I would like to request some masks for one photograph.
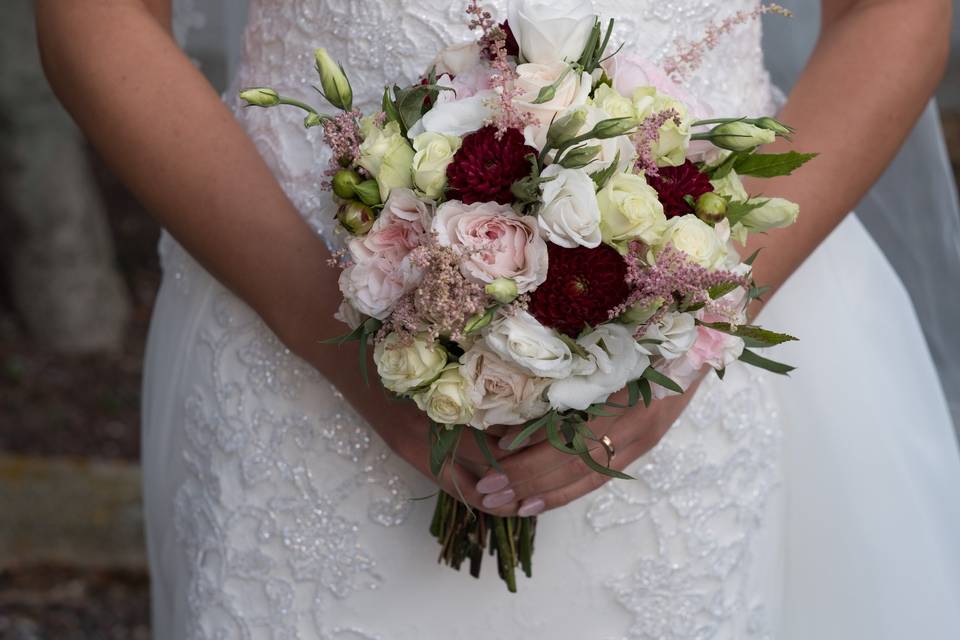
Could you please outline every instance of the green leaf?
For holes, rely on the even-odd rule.
[[[526,441],[547,424],[556,416],[556,412],[552,411],[537,419],[529,421],[524,428],[508,447],[509,450],[514,450],[521,444]]]
[[[722,380],[724,379],[726,373],[726,369],[725,368],[723,369],[716,369],[714,370],[716,373],[719,379]]]
[[[491,451],[485,435],[484,433],[476,429],[470,428],[478,447],[486,460],[495,470],[502,472],[502,468],[498,461]]]
[[[717,331],[743,339],[749,348],[766,348],[776,346],[784,343],[799,340],[792,336],[767,330],[757,326],[747,325],[733,327],[728,323],[722,322],[718,323],[698,323],[703,326]]]
[[[645,378],[638,381],[640,391],[645,407],[649,408],[653,400],[652,389],[650,381]]]
[[[397,122],[403,129],[403,124],[402,119],[394,101],[390,87],[385,87],[381,107],[384,113],[386,114],[387,122]]]
[[[788,176],[818,155],[814,153],[806,154],[793,151],[787,153],[777,154],[754,154],[743,157],[736,161],[734,168],[740,175],[762,178],[770,178],[782,176]]]
[[[614,160],[609,167],[601,171],[591,174],[591,177],[596,185],[597,191],[602,190],[610,179],[617,173],[621,156],[619,150]]]
[[[593,471],[612,478],[626,480],[633,480],[634,478],[626,474],[603,465],[594,460],[585,442],[582,434],[578,432],[574,437],[574,447],[578,449],[583,449],[582,453],[579,454],[582,461]]]
[[[762,299],[762,296],[769,292],[772,288],[768,286],[759,287],[755,285],[750,288],[748,295],[748,300],[758,300]]]
[[[367,351],[368,353],[368,341],[365,333],[359,342],[359,367],[362,379],[365,385],[369,387],[368,364]]]
[[[360,340],[364,336],[363,324],[352,331],[346,334],[333,338],[322,340],[321,339],[320,344],[341,345],[353,341]]]
[[[682,394],[684,393],[684,389],[677,383],[655,369],[651,366],[643,373],[643,378],[651,382],[674,392]]]
[[[593,405],[586,410],[586,413],[591,416],[598,417],[615,417],[621,414],[612,413],[604,409],[603,405]]]
[[[723,297],[736,290],[740,285],[735,282],[730,282],[712,287],[708,292],[711,299],[716,300]]]
[[[627,386],[628,396],[628,407],[636,407],[641,398],[640,382],[637,380],[630,381]]]
[[[751,256],[744,261],[744,265],[745,264],[749,266],[752,266],[756,260],[763,249],[764,248],[760,248],[755,251]]]
[[[762,357],[746,348],[740,358],[741,362],[781,375],[787,375],[797,368]]]
[[[439,477],[442,472],[444,465],[455,447],[462,433],[462,427],[446,428],[448,427],[431,422],[431,443],[430,466],[431,472],[435,477]]]
[[[732,152],[725,160],[715,167],[708,168],[707,170],[712,180],[719,180],[730,174],[738,160],[745,154],[738,152]]]
[[[579,453],[563,438],[558,423],[561,421],[558,419],[549,421],[546,427],[546,434],[548,443],[562,453],[570,455],[578,455]]]
[[[756,199],[744,202],[738,202],[732,201],[728,203],[727,215],[731,228],[744,219],[748,214],[758,209],[766,204],[769,201],[765,199]]]

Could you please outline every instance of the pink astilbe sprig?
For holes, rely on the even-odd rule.
[[[323,122],[324,139],[331,151],[331,157],[330,166],[324,175],[331,177],[344,167],[354,166],[358,161],[360,156],[360,146],[363,140],[360,130],[359,121],[362,116],[361,111],[356,110],[349,112],[343,112],[332,118]],[[329,182],[323,185],[324,189],[330,190],[331,186]]]
[[[669,121],[673,120],[679,128],[682,124],[679,113],[673,108],[648,115],[640,124],[637,131],[632,137],[637,153],[636,169],[643,172],[649,176],[657,176],[659,172],[654,155],[654,149],[659,142],[660,136],[660,129]]]
[[[626,255],[627,267],[626,279],[631,288],[631,292],[625,303],[610,312],[611,321],[635,306],[643,307],[659,302],[664,303],[654,316],[638,329],[638,336],[644,334],[650,325],[660,320],[668,311],[671,304],[675,302],[690,306],[710,303],[709,289],[733,284],[744,287],[750,287],[748,278],[729,271],[711,271],[691,261],[687,254],[669,245],[658,254],[653,264],[647,262],[648,247],[641,242],[632,242]]]
[[[495,114],[489,123],[496,127],[498,139],[504,135],[508,129],[516,129],[521,131],[527,126],[534,123],[534,117],[531,113],[522,111],[516,107],[515,100],[523,96],[524,92],[517,87],[518,74],[509,59],[508,48],[508,32],[494,21],[490,12],[479,6],[478,0],[471,0],[466,11],[472,18],[469,24],[471,29],[481,31],[479,42],[484,57],[489,59],[493,73],[490,80],[491,87],[498,95],[494,108]]]
[[[674,81],[681,83],[692,75],[702,65],[706,53],[714,49],[719,44],[721,37],[729,34],[737,27],[760,17],[765,14],[772,13],[788,17],[794,15],[790,11],[775,3],[768,3],[750,11],[742,10],[718,22],[711,22],[707,27],[703,37],[700,41],[691,42],[681,36],[674,43],[674,53],[664,59],[662,65],[664,70]]]
[[[442,336],[457,340],[462,339],[464,326],[470,318],[485,310],[487,299],[483,286],[467,280],[460,271],[461,258],[453,249],[439,245],[433,237],[410,253],[412,261],[423,271],[423,278],[419,286],[399,302],[383,328],[384,335],[395,331],[401,337],[424,333],[435,340]]]

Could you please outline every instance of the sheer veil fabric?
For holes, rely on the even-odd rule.
[[[479,582],[436,565],[436,546],[426,533],[432,505],[410,499],[430,494],[431,484],[397,459],[317,373],[287,350],[250,309],[216,282],[167,235],[161,245],[165,274],[151,329],[144,381],[144,488],[156,640],[262,639],[337,640],[548,637],[647,640],[732,639],[810,640],[953,638],[960,627],[960,460],[944,394],[910,299],[944,286],[924,281],[937,267],[903,261],[906,287],[875,243],[856,216],[849,216],[766,308],[763,323],[787,329],[809,341],[784,347],[777,357],[800,366],[793,379],[776,379],[734,366],[723,383],[709,380],[659,446],[629,469],[637,481],[616,483],[542,518],[534,577],[510,598],[489,570]],[[352,72],[357,96],[372,104],[389,73],[413,81],[440,45],[465,39],[460,3],[449,0],[250,0],[250,11],[234,0],[176,0],[190,46],[243,46],[231,60],[235,86],[273,84],[286,93],[309,95],[312,48],[326,45]],[[225,95],[289,196],[320,233],[331,233],[329,203],[316,190],[316,172],[326,159],[315,132],[304,135],[297,114],[277,111],[242,112],[231,90]],[[955,208],[935,130],[924,124],[874,194],[890,213],[865,213],[887,225],[893,245],[905,241],[898,218],[923,203],[944,212],[938,240],[950,237]],[[718,46],[689,88],[724,111],[759,114],[774,111],[774,92],[760,52],[760,25],[753,24]],[[596,0],[598,11],[621,20],[620,38],[654,57],[678,34],[695,39],[710,20],[757,6],[757,0]],[[900,173],[915,165],[927,167],[927,200]],[[928,340],[949,368],[951,344],[927,324]],[[802,64],[802,43],[781,46],[785,63]],[[505,0],[486,1],[502,13]],[[787,29],[809,27],[803,19]]]

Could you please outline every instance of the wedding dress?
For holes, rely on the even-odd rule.
[[[436,564],[437,544],[427,533],[433,502],[411,500],[432,493],[432,484],[393,454],[317,372],[289,352],[249,308],[212,278],[168,236],[161,243],[165,274],[151,330],[144,380],[144,486],[156,640],[405,640],[548,637],[558,639],[943,639],[956,637],[960,624],[960,460],[938,379],[905,289],[854,215],[849,216],[763,311],[762,323],[800,335],[804,342],[783,347],[776,356],[800,367],[789,381],[733,366],[724,382],[709,379],[659,446],[627,470],[638,480],[616,482],[566,507],[540,516],[533,580],[521,580],[519,595],[508,595],[489,562],[480,581]],[[348,68],[361,106],[374,106],[386,79],[416,80],[441,46],[469,38],[460,2],[448,0],[252,0],[237,86],[271,85],[311,99],[312,49],[323,44]],[[304,134],[295,111],[243,111],[228,98],[287,193],[305,217],[332,242],[328,195],[318,189],[325,155],[316,130]],[[722,39],[687,86],[720,114],[767,114],[777,107],[760,50],[761,25],[749,22]],[[600,12],[618,19],[618,38],[654,60],[668,53],[677,36],[699,41],[710,24],[758,5],[757,0],[604,0],[593,3]],[[504,0],[486,3],[504,16]]]

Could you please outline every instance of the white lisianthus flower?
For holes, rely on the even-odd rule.
[[[565,61],[571,62],[579,59],[584,52],[597,18],[590,0],[511,0],[508,12],[510,26],[519,44],[521,55],[526,61],[546,64]]]
[[[750,232],[764,232],[772,229],[788,227],[795,223],[799,217],[800,209],[798,204],[782,198],[769,198],[761,207],[750,212],[740,221]]]
[[[650,358],[634,338],[630,328],[616,324],[607,324],[599,327],[591,333],[580,338],[578,342],[587,352],[591,365],[585,374],[576,375],[554,382],[548,391],[548,398],[552,407],[558,411],[575,410],[583,411],[594,404],[603,402],[633,380],[639,379],[650,364]]]
[[[565,169],[559,165],[552,165],[542,172],[542,178],[552,178],[541,186],[543,204],[538,217],[540,227],[550,242],[566,248],[573,248],[580,246],[595,248],[601,244],[602,240],[600,228],[601,215],[595,191],[595,183],[585,171],[577,169]]]
[[[669,360],[679,358],[688,352],[695,344],[698,336],[696,321],[694,316],[688,313],[670,312],[647,330],[644,338],[661,341],[659,343],[645,345],[646,349],[653,355]]]
[[[729,198],[735,202],[744,202],[749,199],[749,195],[744,186],[739,175],[735,171],[731,170],[727,175],[719,179],[711,180],[711,184],[714,188],[714,193],[721,196]]]
[[[625,253],[630,242],[639,240],[649,245],[655,245],[660,242],[667,226],[667,221],[663,206],[655,189],[649,185],[643,176],[632,174],[616,174],[597,195],[601,213],[601,229],[603,241]]]
[[[505,360],[513,363],[534,375],[542,378],[559,379],[565,378],[573,373],[575,364],[573,354],[569,346],[552,330],[544,326],[526,311],[519,311],[511,315],[503,315],[491,325],[485,338],[488,347]]]
[[[394,188],[409,188],[413,186],[412,166],[414,154],[414,150],[403,136],[398,123],[390,122],[383,129],[373,126],[366,127],[365,139],[360,146],[360,157],[359,164],[375,178],[380,188],[381,197],[385,202]]]
[[[724,267],[728,253],[728,246],[718,235],[715,229],[692,214],[674,218],[668,222],[666,231],[663,236],[662,246],[671,245],[676,249],[685,253],[695,263],[707,269],[716,270]]]
[[[447,364],[447,351],[438,343],[420,336],[415,337],[410,344],[404,345],[397,333],[392,333],[384,340],[378,342],[374,350],[374,361],[383,384],[388,389],[399,394],[404,394],[412,390],[430,383],[439,376]]]
[[[462,144],[462,140],[458,137],[432,132],[425,132],[414,139],[413,145],[415,152],[412,163],[414,184],[424,196],[430,199],[437,199],[442,195],[447,183],[446,171]]]
[[[481,63],[481,47],[475,40],[450,46],[441,51],[434,60],[433,66],[437,75],[444,75],[457,76],[472,70]]]
[[[468,389],[468,383],[459,370],[459,366],[454,364],[445,368],[441,374],[430,386],[427,390],[414,396],[414,400],[419,408],[427,413],[428,417],[436,423],[444,425],[464,425],[469,423],[473,416],[474,407],[467,395]]]
[[[634,92],[633,100],[636,110],[635,115],[641,120],[658,113],[670,110],[676,111],[680,121],[679,126],[675,119],[669,119],[661,127],[659,133],[659,139],[654,149],[653,157],[659,166],[679,166],[685,163],[691,137],[691,121],[687,105],[667,95],[660,93],[653,87],[643,87]]]
[[[550,408],[543,396],[550,381],[535,377],[499,356],[480,342],[462,356],[460,372],[467,382],[467,396],[476,409],[469,426],[483,430],[496,425],[517,425],[539,417],[546,413]]]
[[[527,127],[525,134],[529,143],[538,148],[543,148],[550,124],[561,114],[571,108],[585,105],[592,89],[592,79],[590,74],[577,72],[561,61],[548,64],[523,64],[518,66],[516,86],[523,94],[513,102],[519,110],[531,114],[537,122]],[[560,81],[552,98],[541,104],[534,104],[542,90]]]
[[[459,100],[451,91],[441,91],[435,105],[407,132],[412,140],[424,132],[432,132],[461,137],[478,130],[494,115],[491,105],[499,98],[493,90],[485,90]]]

